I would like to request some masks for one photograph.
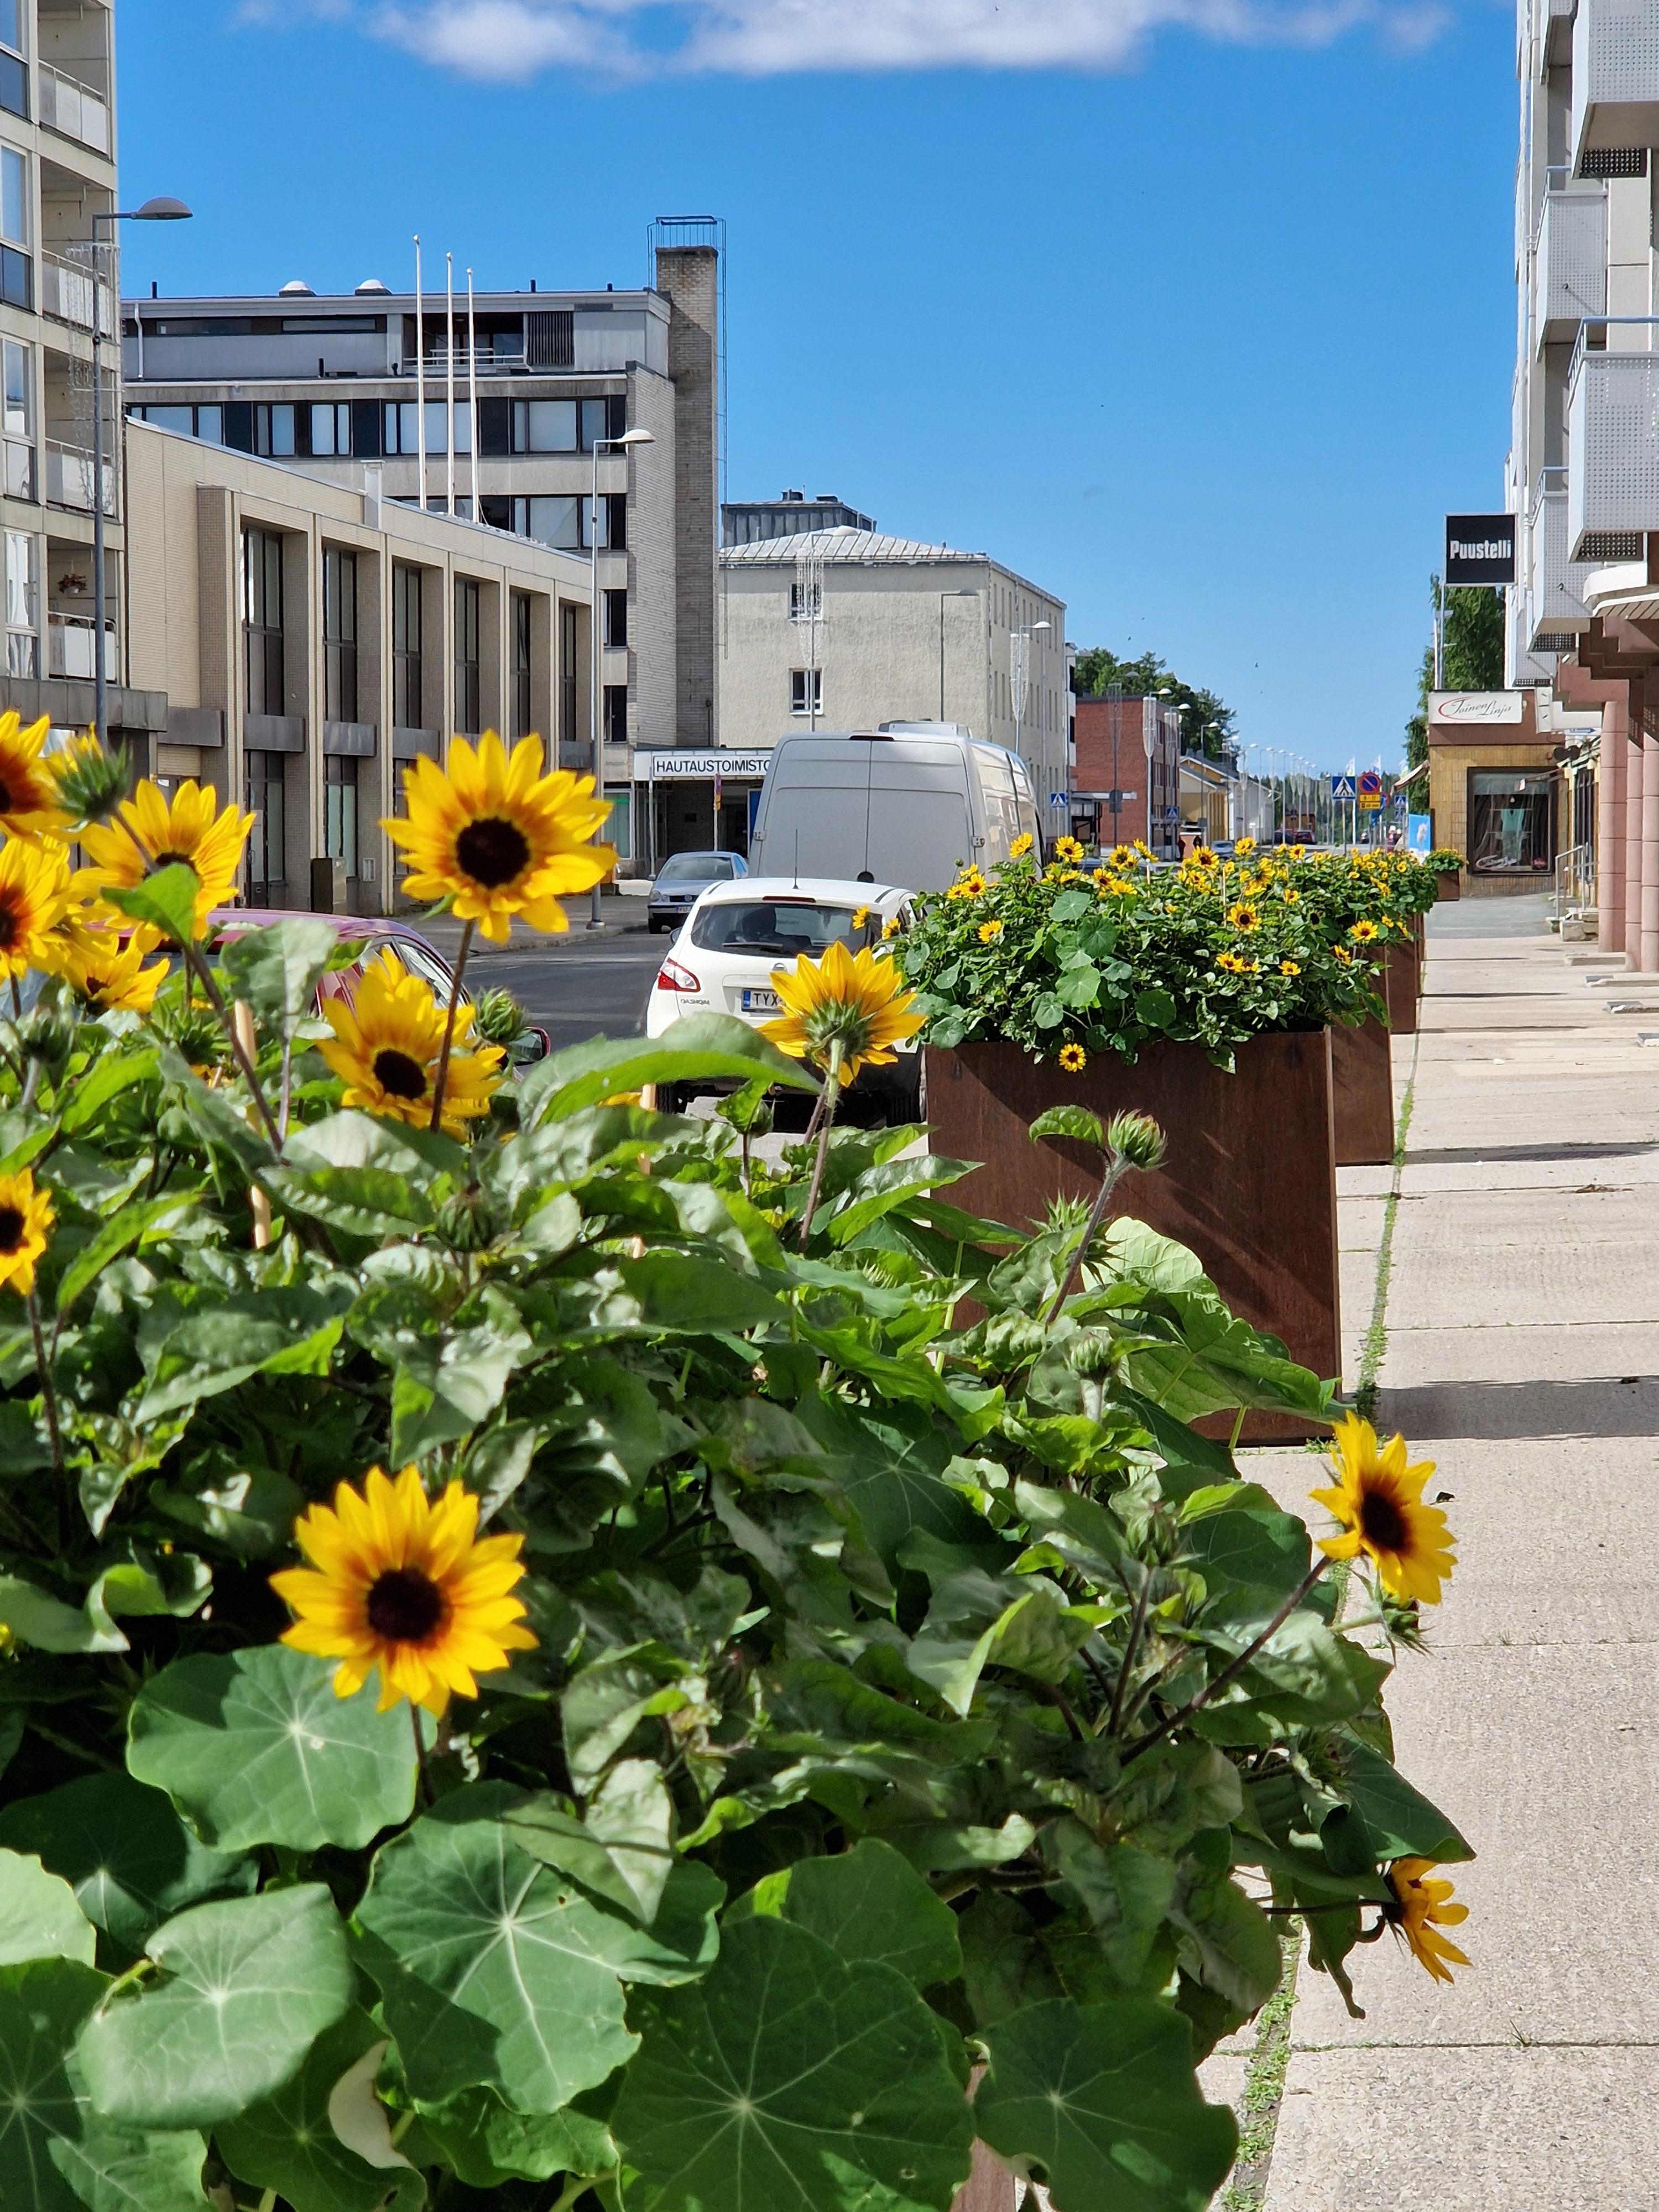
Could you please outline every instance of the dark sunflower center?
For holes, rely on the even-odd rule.
[[[426,1072],[423,1066],[410,1055],[394,1048],[387,1048],[377,1052],[373,1064],[374,1075],[383,1089],[393,1097],[411,1101],[417,1100],[425,1095],[427,1085]]]
[[[164,850],[157,853],[155,864],[157,869],[173,864],[184,865],[193,869],[195,865],[194,854],[191,853]]]
[[[1407,1522],[1397,1503],[1385,1492],[1372,1489],[1366,1492],[1360,1512],[1360,1528],[1366,1540],[1380,1550],[1397,1553],[1405,1548],[1408,1534]]]
[[[9,1255],[15,1252],[21,1246],[26,1218],[21,1211],[13,1206],[0,1206],[0,1254]]]
[[[445,1619],[448,1606],[441,1590],[423,1572],[410,1566],[384,1571],[369,1589],[366,1602],[366,1617],[374,1633],[388,1642],[420,1643],[427,1639]]]
[[[456,857],[465,873],[489,890],[508,883],[521,872],[532,858],[531,846],[520,830],[512,822],[498,817],[485,817],[471,823],[456,837]]]
[[[13,794],[9,784],[0,776],[0,812],[9,811],[21,805],[21,800]]]

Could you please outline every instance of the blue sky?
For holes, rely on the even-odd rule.
[[[1240,0],[122,0],[118,16],[125,196],[176,191],[198,210],[193,223],[128,233],[128,288],[263,292],[301,275],[320,291],[409,280],[411,232],[498,286],[641,283],[647,222],[658,212],[716,211],[729,222],[732,495],[834,490],[896,532],[985,550],[1066,599],[1073,641],[1156,651],[1237,707],[1242,736],[1332,764],[1397,755],[1424,641],[1443,512],[1500,503],[1512,346],[1513,15],[1500,5],[1309,0],[1275,10]]]

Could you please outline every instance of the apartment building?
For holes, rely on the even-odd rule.
[[[372,915],[392,911],[398,901],[393,850],[379,823],[403,810],[403,770],[422,756],[441,760],[451,735],[496,728],[510,741],[567,723],[583,727],[589,699],[590,562],[577,552],[386,499],[374,465],[357,465],[356,482],[319,478],[283,464],[138,421],[127,428],[131,655],[133,682],[163,706],[147,764],[164,785],[196,778],[255,814],[243,889],[252,905]],[[606,834],[627,842],[626,808]]]
[[[846,526],[729,544],[720,551],[725,612],[720,748],[736,771],[723,779],[722,845],[746,839],[749,793],[757,787],[769,750],[786,730],[873,728],[887,720],[951,721],[1024,757],[1048,836],[1061,835],[1068,825],[1070,698],[1064,603],[986,555]],[[657,798],[657,811],[684,842],[714,824],[701,793],[688,796],[678,785]],[[647,760],[642,772],[663,781],[663,769]]]
[[[342,486],[358,486],[366,464],[378,471],[383,501],[436,509],[577,558],[598,574],[605,787],[625,817],[635,753],[711,745],[720,706],[716,634],[720,275],[718,224],[665,219],[654,227],[654,287],[635,290],[481,292],[432,289],[430,258],[420,298],[368,278],[349,295],[319,295],[297,279],[273,297],[128,298],[122,309],[126,409],[132,419]],[[588,759],[586,713],[563,693],[556,731],[560,762],[574,766]]]
[[[1510,591],[1509,696],[1493,695],[1481,728],[1443,728],[1443,746],[1484,743],[1490,758],[1459,765],[1469,840],[1487,836],[1504,867],[1519,817],[1528,872],[1546,873],[1565,852],[1581,869],[1595,842],[1601,945],[1659,972],[1659,842],[1643,835],[1643,812],[1659,810],[1659,0],[1522,0],[1519,11],[1520,147],[1516,188],[1517,353],[1508,489],[1517,519],[1517,584]],[[1593,842],[1581,788],[1576,814],[1561,789],[1556,765],[1565,728],[1582,757],[1586,717],[1601,720]],[[1431,724],[1431,780],[1443,793],[1436,817],[1451,813]],[[1547,803],[1540,779],[1559,787]]]

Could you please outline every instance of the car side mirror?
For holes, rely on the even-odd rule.
[[[534,1065],[547,1058],[552,1050],[552,1042],[550,1033],[541,1027],[531,1026],[520,1034],[509,1049],[509,1057],[514,1066],[527,1066]]]

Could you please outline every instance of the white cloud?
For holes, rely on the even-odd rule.
[[[1133,64],[1152,33],[1173,27],[1223,43],[1321,45],[1368,26],[1393,45],[1415,46],[1435,35],[1444,19],[1436,0],[301,0],[313,15],[355,21],[435,65],[483,80],[525,80],[548,68],[574,68],[616,76],[718,73],[758,77],[822,71],[921,71],[945,68],[1114,70]],[[246,15],[274,21],[274,0],[243,0]]]

